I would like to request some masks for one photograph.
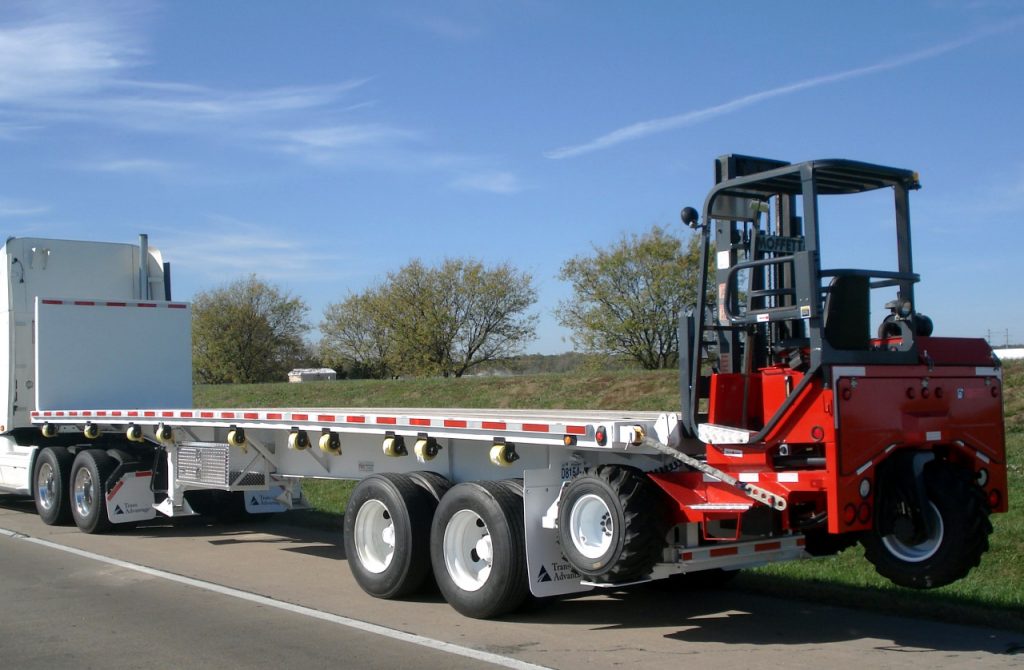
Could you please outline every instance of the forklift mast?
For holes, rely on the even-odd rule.
[[[827,385],[832,365],[913,364],[919,360],[915,337],[931,335],[931,320],[915,311],[913,288],[919,277],[913,272],[909,215],[909,191],[920,187],[916,172],[847,160],[821,160],[792,164],[781,161],[732,154],[720,157],[715,164],[716,184],[707,197],[699,220],[691,207],[684,210],[683,220],[701,233],[701,276],[697,305],[680,319],[680,347],[682,427],[687,437],[694,438],[704,413],[701,400],[709,398],[709,373],[740,376],[746,386],[750,375],[765,367],[784,364],[801,373],[800,385],[789,397],[817,377]],[[897,271],[843,268],[821,269],[819,196],[862,193],[887,188],[893,189]],[[772,417],[752,418],[747,410],[750,392],[744,387],[743,406],[736,412],[741,428],[755,430],[763,437],[790,407],[785,402]],[[891,311],[873,335],[870,320],[870,291],[895,287],[896,297],[885,305]],[[709,285],[712,242],[715,262],[714,285]]]

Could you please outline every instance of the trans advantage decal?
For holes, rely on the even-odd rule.
[[[151,487],[152,475],[151,471],[126,472],[107,494],[106,499],[107,515],[111,522],[117,524],[149,520],[155,518],[154,497]]]

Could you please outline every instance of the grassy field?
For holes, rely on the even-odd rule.
[[[1024,364],[1020,362],[1010,362],[1004,367],[1004,397],[1010,477],[1010,513],[994,515],[991,548],[981,563],[967,578],[943,588],[922,592],[895,587],[875,573],[859,545],[831,558],[782,564],[744,572],[735,583],[738,588],[857,607],[959,622],[968,622],[1024,631],[1024,505]],[[678,375],[671,371],[646,372],[626,371],[610,373],[555,374],[517,377],[327,382],[196,387],[195,405],[207,407],[369,407],[568,408],[647,410],[675,410],[678,402]],[[304,490],[317,509],[335,515],[342,513],[351,485],[345,482],[310,481]]]

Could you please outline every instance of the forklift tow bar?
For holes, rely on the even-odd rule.
[[[735,488],[755,501],[781,511],[787,509],[787,503],[786,499],[757,486],[741,481],[722,471],[648,436],[644,436],[642,444],[674,458],[689,467]]]

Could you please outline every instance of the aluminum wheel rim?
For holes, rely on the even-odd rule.
[[[493,562],[493,547],[490,533],[483,519],[472,510],[460,510],[453,515],[445,528],[443,540],[444,561],[448,574],[459,588],[465,591],[476,591],[483,587],[490,575]]]
[[[42,507],[47,510],[52,509],[55,503],[56,493],[56,474],[54,468],[50,463],[45,462],[40,465],[36,482],[37,499]]]
[[[82,467],[77,472],[74,479],[74,493],[75,507],[80,518],[88,518],[94,509],[95,501],[95,494],[92,475],[88,468]]]
[[[361,565],[371,573],[379,574],[387,570],[393,559],[395,548],[395,530],[392,515],[386,506],[380,500],[372,499],[363,504],[357,512],[354,527],[354,536],[357,555]]]
[[[929,501],[929,505],[933,534],[922,542],[917,544],[909,545],[902,542],[894,535],[883,536],[882,541],[887,550],[895,557],[905,562],[916,563],[923,562],[935,555],[942,543],[944,536],[944,527],[942,517],[935,504]]]
[[[613,536],[613,525],[611,512],[605,501],[595,494],[587,494],[578,499],[572,507],[569,520],[571,537],[575,549],[587,559],[596,559],[604,555],[611,547]]]

